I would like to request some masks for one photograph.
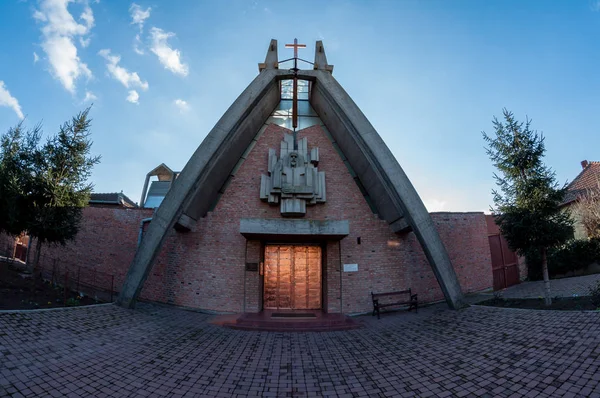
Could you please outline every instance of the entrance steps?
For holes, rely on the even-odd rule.
[[[310,311],[304,310],[300,311],[280,310],[265,310],[259,313],[245,313],[233,315],[216,316],[211,323],[238,330],[261,331],[296,332],[313,332],[340,331],[356,329],[362,327],[361,323],[343,314],[335,313],[324,313],[321,311]]]

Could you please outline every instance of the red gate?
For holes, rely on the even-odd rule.
[[[498,226],[494,222],[493,216],[486,214],[486,218],[488,229],[488,236],[492,262],[493,278],[494,290],[500,290],[516,284],[520,282],[519,274],[518,259],[516,254],[510,250],[506,241],[500,233]]]

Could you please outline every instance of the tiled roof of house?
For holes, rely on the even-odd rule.
[[[95,204],[118,205],[125,207],[137,207],[137,204],[130,199],[122,192],[116,193],[91,193],[89,204]]]
[[[591,162],[584,161],[581,165],[585,165],[579,174],[568,186],[567,193],[563,202],[563,205],[569,204],[577,199],[578,197],[585,196],[589,190],[600,190],[600,161],[589,161]]]

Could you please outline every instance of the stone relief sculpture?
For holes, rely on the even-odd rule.
[[[278,158],[274,149],[269,149],[268,166],[268,175],[261,175],[260,199],[273,205],[280,204],[281,215],[285,217],[303,217],[306,213],[306,206],[326,202],[325,172],[319,172],[317,168],[319,160],[319,148],[313,148],[308,153],[308,143],[306,137],[298,141],[298,149],[294,151],[294,139],[292,135],[285,133],[280,148],[280,157]]]

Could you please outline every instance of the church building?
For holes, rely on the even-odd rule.
[[[491,267],[485,220],[483,213],[428,213],[408,178],[373,126],[333,76],[333,66],[328,63],[322,41],[315,42],[314,63],[300,59],[296,51],[304,45],[290,43],[294,56],[280,61],[277,40],[271,40],[264,63],[259,63],[259,73],[226,112],[200,145],[181,172],[173,172],[163,164],[148,175],[159,175],[160,182],[148,190],[148,176],[142,195],[142,205],[156,199],[160,205],[155,209],[149,222],[142,223],[143,235],[131,264],[121,264],[127,271],[118,301],[121,306],[131,307],[140,299],[217,312],[256,313],[266,310],[305,310],[350,314],[372,311],[371,294],[411,289],[423,303],[445,299],[454,309],[464,306],[463,293],[491,287]]]

